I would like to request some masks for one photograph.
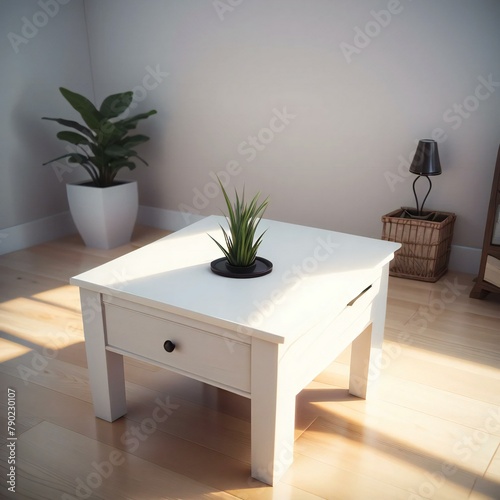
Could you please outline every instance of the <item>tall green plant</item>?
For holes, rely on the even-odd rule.
[[[256,194],[249,204],[245,203],[244,189],[241,198],[235,189],[236,201],[232,204],[227,193],[219,178],[219,184],[222,190],[228,210],[228,214],[227,218],[229,227],[229,234],[221,225],[226,245],[225,247],[211,236],[210,236],[222,251],[229,263],[234,266],[248,266],[253,264],[257,255],[258,249],[262,241],[265,231],[255,240],[255,234],[259,223],[268,205],[268,198],[259,204],[260,193]]]
[[[134,148],[150,139],[144,135],[129,135],[130,131],[135,129],[139,121],[155,114],[155,110],[120,119],[117,118],[129,109],[134,93],[130,91],[111,95],[104,100],[98,110],[88,99],[81,95],[61,87],[60,92],[67,101],[81,116],[85,125],[68,119],[42,117],[42,119],[54,121],[73,130],[60,131],[56,137],[76,147],[77,151],[68,153],[47,162],[43,165],[65,158],[71,163],[81,165],[89,175],[94,186],[103,187],[111,186],[119,170],[126,167],[132,170],[137,166],[132,159],[136,158],[147,166],[147,162],[138,155]]]

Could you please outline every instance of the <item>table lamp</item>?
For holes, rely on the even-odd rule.
[[[440,175],[442,171],[438,151],[438,146],[436,141],[428,139],[424,139],[419,141],[413,160],[410,167],[410,172],[417,175],[417,176],[413,183],[413,191],[416,203],[416,213],[415,218],[423,218],[423,208],[432,187],[433,186],[429,176]],[[415,184],[422,176],[427,178],[429,183],[429,188],[421,206],[420,207],[415,188]]]

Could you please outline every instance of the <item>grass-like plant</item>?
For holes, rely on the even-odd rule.
[[[268,205],[268,197],[261,203],[259,203],[260,193],[257,193],[248,204],[245,201],[245,196],[244,189],[241,198],[235,188],[236,200],[233,205],[219,178],[219,184],[222,190],[228,210],[228,214],[227,218],[229,227],[229,233],[221,225],[226,245],[225,247],[211,236],[210,236],[222,251],[230,265],[240,267],[244,267],[252,265],[255,261],[258,249],[262,241],[265,231],[256,239],[255,238],[257,227]]]

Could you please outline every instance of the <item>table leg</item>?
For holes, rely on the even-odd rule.
[[[106,344],[103,308],[100,294],[86,290],[80,288],[80,296],[83,320],[89,379],[95,416],[111,422],[126,414],[126,406],[125,385],[123,363],[123,356],[106,350]]]
[[[251,398],[251,449],[252,477],[271,485],[275,483],[284,473],[293,461],[294,432],[295,424],[295,395],[287,386],[285,377],[281,376],[278,360],[279,345],[252,338]]]
[[[349,389],[350,394],[366,399],[370,393],[375,391],[376,382],[379,377],[381,364],[386,312],[388,282],[389,270],[389,264],[386,264],[382,270],[380,285],[380,289],[372,304],[371,317],[371,324],[352,342],[351,355]]]

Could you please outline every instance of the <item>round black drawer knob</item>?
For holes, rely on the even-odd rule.
[[[168,340],[164,342],[164,349],[168,352],[170,353],[174,351],[175,347],[175,345],[172,341]]]

